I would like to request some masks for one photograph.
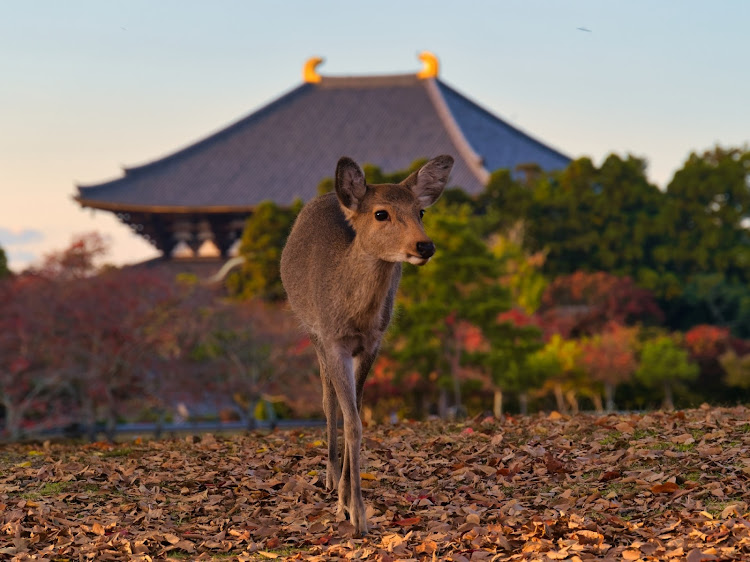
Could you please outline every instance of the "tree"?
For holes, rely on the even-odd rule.
[[[656,242],[655,216],[663,196],[656,186],[649,183],[645,175],[645,162],[632,156],[623,159],[615,155],[609,155],[599,169],[587,157],[575,160],[559,173],[541,177],[532,188],[532,199],[524,216],[527,227],[526,247],[533,252],[548,250],[544,272],[551,276],[572,273],[577,270],[590,271],[604,271],[621,276],[630,276],[640,282],[651,279],[650,251]]]
[[[506,169],[500,169],[492,173],[485,189],[477,196],[476,201],[472,203],[474,213],[479,219],[476,224],[480,225],[482,237],[488,237],[497,233],[505,233],[516,227],[520,220],[522,225],[528,218],[533,199],[533,185],[523,185],[514,179],[510,171]]]
[[[419,269],[406,265],[404,269],[395,324],[392,353],[409,372],[417,370],[425,379],[436,373],[441,387],[440,414],[446,414],[446,389],[452,389],[455,409],[462,410],[461,386],[463,375],[462,364],[465,360],[464,334],[467,324],[476,326],[484,333],[492,325],[497,325],[497,315],[511,306],[510,292],[499,283],[500,273],[498,263],[474,228],[470,208],[439,203],[425,214],[425,228],[439,250],[431,262]]]
[[[492,253],[499,261],[499,267],[502,272],[501,283],[510,290],[514,305],[520,307],[526,314],[533,314],[539,307],[548,282],[542,271],[546,257],[546,253],[542,251],[530,255],[523,247],[523,223],[518,221],[504,234],[496,233],[491,237],[490,242]]]
[[[663,403],[663,408],[667,410],[674,409],[673,387],[677,382],[694,380],[698,376],[699,370],[697,365],[690,362],[687,351],[679,347],[671,336],[661,336],[644,342],[640,360],[640,365],[636,371],[636,377],[645,384],[652,387],[662,386],[664,392]]]
[[[107,239],[97,232],[90,232],[74,236],[69,246],[61,251],[52,252],[46,255],[38,273],[52,279],[59,281],[64,281],[92,276],[99,270],[100,262],[109,250],[109,243]]]
[[[685,284],[681,295],[667,302],[667,314],[669,325],[672,329],[688,330],[695,325],[710,324],[727,328],[735,337],[745,338],[750,337],[750,284],[736,279],[728,279],[724,272],[693,274]]]
[[[638,365],[635,352],[636,329],[626,327],[613,323],[603,332],[583,341],[579,360],[582,367],[593,380],[602,383],[604,389],[606,410],[611,411],[615,410],[614,394],[617,386],[628,381],[633,375]]]
[[[663,317],[654,297],[650,291],[640,288],[629,278],[622,278],[603,272],[590,273],[577,272],[572,274],[557,277],[547,286],[542,298],[542,303],[538,311],[540,325],[546,327],[548,333],[557,332],[565,338],[572,337],[590,336],[602,332],[609,324],[614,323],[626,326],[638,323],[659,323]]]
[[[10,276],[11,272],[8,266],[6,253],[2,247],[0,247],[0,280],[1,280]]]
[[[720,356],[719,360],[723,368],[727,372],[726,384],[731,387],[745,389],[750,389],[750,353],[739,355],[734,349],[730,349]]]
[[[543,355],[535,359],[536,365],[548,368],[554,365],[558,368],[549,372],[542,390],[547,392],[551,390],[555,398],[557,410],[561,412],[566,412],[570,409],[575,413],[579,412],[577,393],[585,389],[585,385],[579,359],[581,352],[580,341],[569,339],[565,339],[558,334],[553,334],[546,343],[542,351]]]
[[[18,439],[25,424],[33,413],[45,412],[54,403],[66,379],[67,371],[65,348],[65,332],[57,314],[60,301],[54,284],[40,276],[26,274],[0,281],[0,383],[0,403],[4,411],[5,423],[5,432],[11,440]],[[53,411],[48,413],[46,422],[61,424],[68,420]]]
[[[298,200],[289,208],[285,209],[270,201],[265,201],[259,204],[251,216],[247,219],[239,251],[244,260],[240,270],[232,272],[227,279],[227,286],[231,295],[239,299],[260,298],[271,301],[279,301],[285,299],[279,271],[279,265],[281,252],[294,221],[302,206],[302,202]]]
[[[543,347],[541,330],[535,325],[530,317],[519,310],[513,309],[498,315],[494,322],[483,322],[481,332],[488,344],[485,349],[474,355],[477,362],[489,372],[494,391],[493,412],[496,418],[501,418],[503,394],[505,390],[515,391],[521,396],[520,401],[524,402],[529,389],[539,384],[538,371],[530,371],[528,362],[531,355]]]
[[[675,273],[679,279],[686,281],[692,276],[706,271],[722,273],[728,280],[736,280],[747,285],[750,281],[750,247],[747,228],[744,222],[750,217],[750,191],[747,184],[748,167],[750,163],[750,152],[737,149],[716,148],[701,155],[691,154],[681,169],[677,171],[666,189],[666,199],[658,218],[662,236],[662,243],[656,250],[657,259],[663,267]]]
[[[107,436],[113,438],[118,415],[126,401],[132,396],[144,396],[144,379],[151,362],[159,357],[163,340],[176,323],[180,324],[179,299],[175,292],[175,286],[151,271],[130,269],[126,270],[111,269],[97,275],[65,282],[64,287],[67,351],[74,368],[71,382],[80,401],[83,415],[91,438],[95,435],[98,413],[105,415]]]
[[[240,410],[248,429],[255,429],[259,410],[265,410],[265,417],[273,423],[276,414],[271,407],[272,402],[278,402],[275,395],[283,394],[290,401],[309,401],[311,394],[318,395],[319,384],[314,376],[314,354],[307,338],[298,332],[296,320],[289,312],[276,304],[255,300],[246,302],[216,303],[211,312],[210,323],[200,342],[194,348],[191,356],[201,372],[209,373],[220,393],[231,397]]]

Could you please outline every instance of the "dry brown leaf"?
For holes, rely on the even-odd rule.
[[[750,544],[750,524],[746,520],[750,503],[750,410],[741,407],[639,415],[518,416],[501,421],[477,419],[468,426],[435,422],[367,427],[362,457],[364,493],[371,533],[364,539],[353,537],[353,526],[337,514],[337,493],[325,490],[325,430],[277,431],[268,435],[214,436],[155,442],[144,440],[114,446],[49,443],[43,446],[4,445],[0,460],[0,558],[114,560],[223,557],[245,561],[273,558],[292,560],[465,560],[616,559],[744,560]],[[613,431],[629,437],[612,439]]]

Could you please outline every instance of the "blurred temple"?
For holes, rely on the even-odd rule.
[[[95,185],[79,185],[76,199],[81,206],[110,211],[158,248],[166,259],[204,258],[223,259],[235,255],[245,221],[257,204],[267,199],[285,207],[298,198],[307,201],[315,196],[319,181],[332,176],[338,159],[345,154],[362,163],[374,164],[387,173],[408,168],[415,159],[448,153],[456,157],[451,183],[473,194],[482,190],[491,172],[502,167],[514,170],[533,163],[547,171],[565,167],[570,159],[503,121],[438,79],[438,58],[426,52],[419,55],[425,67],[416,74],[347,77],[321,76],[316,69],[323,59],[311,58],[303,68],[303,83],[266,106],[214,134],[164,158],[136,167],[124,169],[123,177]]]

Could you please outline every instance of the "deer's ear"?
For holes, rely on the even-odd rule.
[[[428,207],[436,202],[441,195],[447,183],[454,161],[452,157],[448,155],[441,155],[427,162],[421,169],[410,176],[403,183],[409,187],[418,199],[423,207]]]
[[[357,211],[361,202],[365,195],[367,190],[363,171],[355,161],[348,157],[341,157],[337,165],[335,177],[335,191],[341,205],[345,208],[353,212]]]

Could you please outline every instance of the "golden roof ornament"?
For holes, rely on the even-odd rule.
[[[424,64],[423,69],[417,73],[417,77],[421,79],[435,78],[438,76],[439,68],[439,61],[436,55],[428,51],[423,51],[417,56]]]
[[[324,62],[324,59],[320,57],[312,57],[307,60],[303,68],[303,78],[304,82],[309,83],[317,83],[321,82],[321,76],[317,73],[316,69],[320,64]]]

